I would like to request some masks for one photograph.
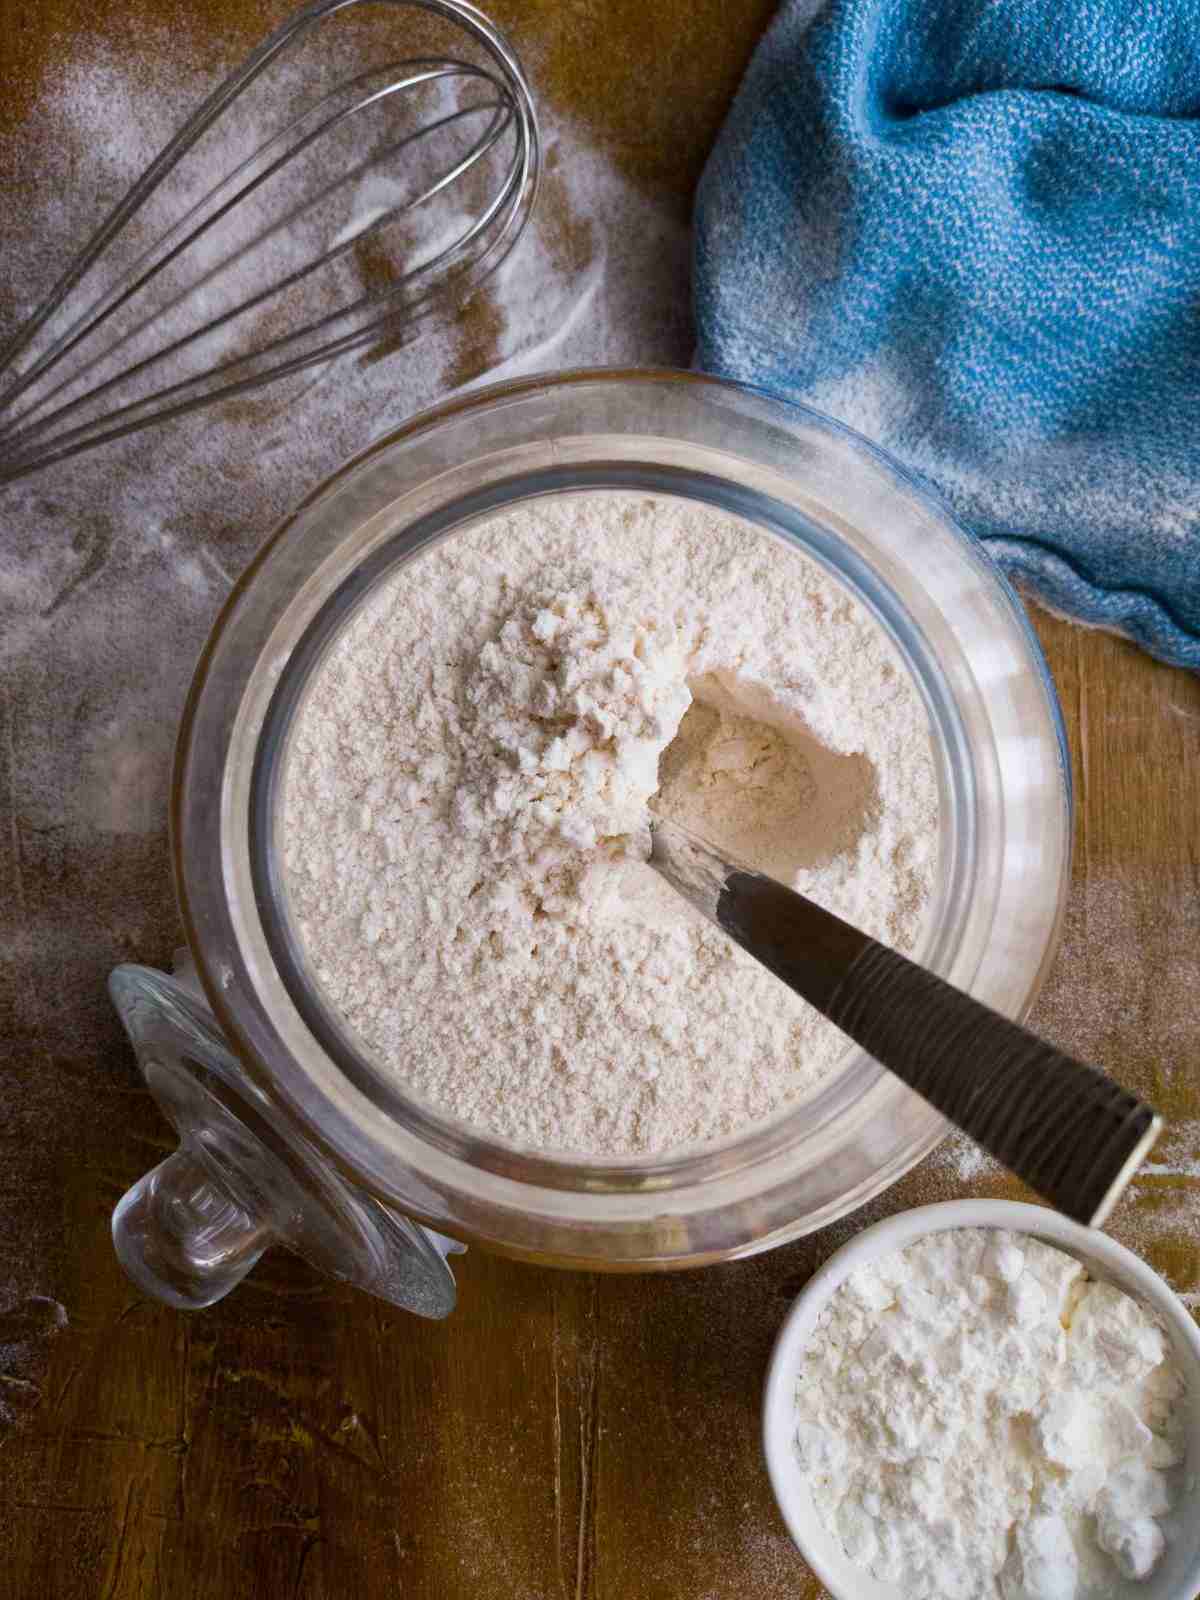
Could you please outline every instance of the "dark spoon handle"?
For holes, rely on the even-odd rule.
[[[1162,1128],[1156,1112],[1095,1068],[1081,1063],[801,895],[764,876],[733,865],[675,824],[655,821],[652,862],[668,880],[748,952],[1063,1213],[1083,1223],[1100,1227]]]

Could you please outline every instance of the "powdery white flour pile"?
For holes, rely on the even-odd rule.
[[[408,1086],[442,1110],[521,1145],[605,1156],[654,1151],[726,1135],[804,1094],[834,1069],[847,1050],[845,1038],[685,905],[646,864],[650,799],[656,805],[906,951],[917,947],[937,865],[937,798],[927,719],[914,687],[876,623],[823,572],[770,535],[689,501],[595,492],[533,502],[465,533],[407,564],[368,601],[331,650],[297,719],[285,776],[281,835],[292,910],[319,982],[358,1035]]]
[[[1032,1238],[996,1230],[964,1229],[932,1235],[851,1274],[820,1317],[798,1377],[796,1445],[819,1515],[854,1561],[913,1600],[1073,1600],[1076,1595],[1110,1593],[1120,1577],[1138,1579],[1150,1573],[1165,1545],[1158,1519],[1170,1506],[1168,1470],[1183,1454],[1171,1421],[1184,1384],[1161,1329],[1138,1303],[1109,1284],[1091,1281],[1077,1260]]]

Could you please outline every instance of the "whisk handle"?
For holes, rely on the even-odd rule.
[[[804,897],[769,878],[725,863],[705,881],[696,865],[705,846],[668,823],[655,823],[652,864],[738,943],[908,1085],[1066,1215],[1100,1227],[1161,1130],[1161,1120],[1150,1107],[1095,1068],[1073,1058]]]
[[[754,874],[735,872],[717,904],[721,925],[861,1046],[1066,1215],[1087,1224],[1101,1225],[1160,1130],[1161,1122],[1150,1107],[1095,1068],[1072,1058],[923,968],[784,887]]]

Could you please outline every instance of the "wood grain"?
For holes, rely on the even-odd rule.
[[[0,977],[4,1136],[38,1142],[39,1163],[19,1194],[0,1177],[0,1248],[15,1260],[34,1237],[71,1320],[31,1379],[35,1400],[26,1424],[0,1443],[0,1598],[16,1600],[459,1600],[810,1599],[819,1593],[775,1515],[758,1452],[758,1402],[769,1345],[790,1300],[817,1264],[864,1222],[919,1202],[971,1193],[1016,1194],[1012,1180],[951,1148],[851,1220],[762,1258],[668,1278],[599,1278],[523,1268],[474,1252],[458,1264],[461,1306],[446,1324],[429,1326],[320,1279],[291,1257],[269,1257],[230,1301],[188,1317],[142,1302],[120,1274],[109,1245],[108,1218],[117,1196],[169,1146],[166,1129],[137,1083],[99,983],[116,954],[163,965],[176,938],[163,835],[113,837],[103,858],[77,859],[42,826],[36,767],[37,738],[18,684],[0,683],[0,851],[8,963]],[[1062,696],[1079,790],[1074,888],[1062,953],[1035,1020],[1062,1047],[1105,1064],[1175,1121],[1161,1165],[1119,1210],[1111,1231],[1138,1247],[1185,1292],[1200,1293],[1195,1201],[1200,1092],[1194,1069],[1200,939],[1200,684],[1113,639],[1035,616]],[[630,175],[673,192],[681,210],[769,3],[504,0],[493,9],[520,36],[546,96],[581,120]],[[6,133],[84,28],[136,49],[129,9],[113,0],[0,0]],[[132,16],[172,30],[214,63],[243,47],[269,20],[254,0],[138,1]],[[58,917],[96,927],[95,982],[63,992],[53,969],[30,967],[22,929]],[[0,193],[17,194],[19,159],[11,139],[0,144]],[[159,793],[166,748],[147,753],[147,803]]]

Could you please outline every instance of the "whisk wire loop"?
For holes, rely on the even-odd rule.
[[[55,414],[56,421],[261,305],[354,248],[355,244],[439,193],[478,161],[501,138],[511,119],[511,110],[493,101],[453,112],[406,137],[384,154],[384,158],[454,122],[490,109],[499,111],[460,163],[412,199],[385,210],[346,240],[260,290],[198,328],[155,351],[123,371],[63,404]],[[40,360],[5,397],[8,403],[99,328],[126,302],[292,157],[292,152],[276,160],[119,293],[120,281],[104,298],[80,317],[67,335]],[[0,440],[12,448],[37,428],[36,416],[53,398],[142,333],[154,316],[169,312],[216,277],[231,263],[226,259],[199,278],[158,311],[152,313],[98,353],[81,370],[69,374],[0,429]],[[495,204],[454,244],[400,276],[388,289],[342,309],[333,315],[346,316],[360,307],[396,294],[403,284],[439,265],[452,250],[460,248],[484,228],[495,211]],[[243,254],[296,221],[298,214],[342,186],[339,179],[324,192],[250,239],[238,254]],[[230,183],[227,177],[188,215],[201,211],[215,194]],[[340,120],[342,116],[324,125],[304,141],[306,145]],[[139,261],[155,254],[169,239],[164,235]],[[260,356],[281,342],[259,349]],[[224,369],[211,368],[210,376]],[[316,323],[303,330],[312,333]]]
[[[360,100],[301,136],[301,126],[342,93],[336,90],[313,105],[222,178],[173,225],[153,242],[0,396],[0,408],[10,407],[34,382],[104,324],[119,309],[247,197],[328,132],[390,96],[426,83],[458,76],[491,82],[486,74],[463,63],[398,62],[383,70],[394,72],[403,67],[424,69]],[[230,314],[252,306],[346,252],[361,235],[378,228],[391,217],[432,197],[469,169],[500,138],[511,116],[511,101],[503,117],[493,122],[460,163],[407,205],[390,208],[366,228],[312,262],[264,290]],[[243,252],[341,188],[351,178],[454,122],[501,105],[497,100],[454,111],[406,136],[350,173],[334,179],[326,188],[246,243]],[[16,436],[17,424],[31,416],[79,374],[62,382],[0,428],[0,438]],[[229,262],[221,262],[167,304],[166,311],[217,275]],[[143,329],[140,323],[90,361],[93,366]],[[261,170],[217,205],[220,197],[255,167]],[[350,88],[380,73],[377,68],[353,81]],[[211,208],[216,207],[188,232],[188,225]],[[282,149],[284,153],[271,160],[271,152]]]
[[[536,115],[520,64],[501,34],[469,0],[317,0],[292,16],[207,98],[138,179],[0,356],[0,454],[0,484],[100,444],[363,348],[382,336],[402,343],[422,317],[452,311],[474,292],[516,244],[534,203],[541,166]],[[57,331],[53,323],[108,249],[198,141],[280,54],[327,18],[365,4],[425,12],[458,26],[486,55],[484,66],[454,57],[411,57],[368,68],[315,100],[230,168]],[[405,226],[423,209],[451,194],[466,197],[466,211],[452,213],[449,233],[406,248],[403,264],[391,266],[384,281],[333,306],[306,304],[304,322],[176,377],[171,368],[202,351],[205,342],[327,269],[346,275],[346,257],[392,226]],[[423,152],[428,164],[405,189],[317,246],[310,260],[273,272],[266,283],[214,312],[205,300],[229,268],[317,226],[318,209],[355,183]],[[357,140],[355,119],[405,97],[449,91],[477,96],[432,116],[356,161],[340,154],[335,138]],[[318,188],[260,227],[249,202],[259,203],[267,186],[306,155],[319,173]],[[153,304],[152,286],[198,258],[198,275]],[[152,331],[164,332],[160,346],[114,371],[114,359]],[[203,254],[246,217],[251,231],[215,261]],[[483,124],[438,162],[438,141],[481,119]],[[172,324],[192,301],[208,312],[200,323],[178,333]],[[121,394],[156,370],[173,379],[130,399]],[[103,328],[109,337],[86,350]]]

